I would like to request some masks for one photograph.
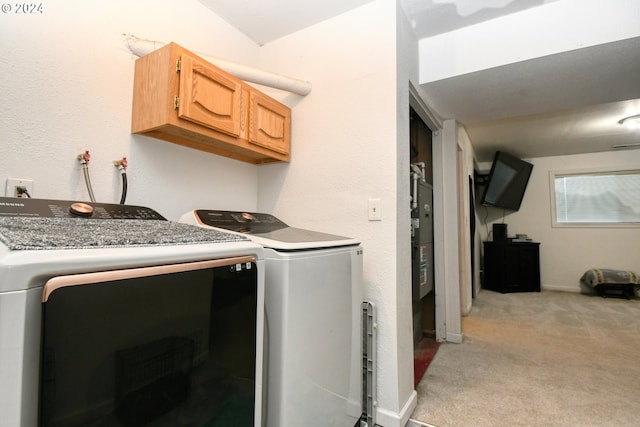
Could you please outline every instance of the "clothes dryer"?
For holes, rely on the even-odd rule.
[[[57,200],[9,198],[0,197],[0,427],[153,425],[160,426],[227,426],[232,418],[234,426],[263,427],[263,400],[264,262],[261,246],[234,233],[208,230],[167,220],[149,207]]]
[[[356,239],[291,227],[270,214],[212,210],[195,210],[182,215],[181,222],[243,234],[264,247],[265,263],[265,384],[263,408],[268,427],[316,426],[321,427],[352,427],[359,424],[362,413],[361,329],[360,310],[362,299],[362,248]]]

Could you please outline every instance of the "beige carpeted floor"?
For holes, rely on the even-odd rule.
[[[640,300],[609,299],[575,293],[552,292],[502,294],[483,290],[475,300],[470,315],[463,319],[463,344],[443,343],[418,387],[418,406],[410,418],[440,427],[561,426],[640,426]]]

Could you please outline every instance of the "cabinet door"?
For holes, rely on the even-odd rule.
[[[539,254],[539,247],[536,245],[527,245],[520,248],[518,259],[519,267],[519,273],[521,277],[520,282],[524,290],[529,291],[540,291],[540,277]]]
[[[178,116],[183,119],[191,121],[207,127],[236,137],[240,135],[242,119],[241,98],[242,88],[240,82],[231,79],[214,68],[187,54],[181,54]]]
[[[484,288],[490,290],[501,292],[504,292],[505,268],[505,250],[503,245],[497,245],[491,242],[484,242]]]
[[[523,292],[540,291],[539,258],[539,250],[537,245],[512,245],[507,248],[505,263],[506,274],[505,277],[505,291],[510,292]]]
[[[252,91],[250,94],[250,123],[249,142],[254,144],[282,154],[289,154],[290,148],[290,129],[291,113],[288,107],[274,100],[266,95]]]

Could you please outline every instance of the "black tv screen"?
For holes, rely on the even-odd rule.
[[[519,210],[533,167],[532,164],[517,158],[505,152],[497,151],[494,157],[490,173],[481,200],[481,204],[487,206],[492,206],[515,211]]]

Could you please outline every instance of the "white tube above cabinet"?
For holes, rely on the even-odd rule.
[[[312,89],[311,82],[266,71],[207,55],[198,53],[199,56],[219,67],[238,78],[242,80],[290,92],[304,96],[308,95]],[[124,34],[129,50],[136,56],[141,57],[167,44],[163,42],[142,39],[130,34]]]

